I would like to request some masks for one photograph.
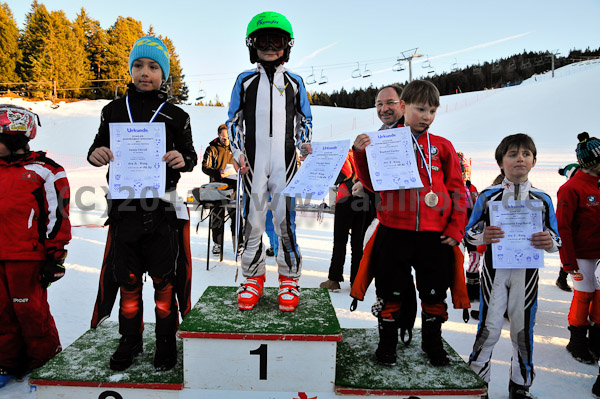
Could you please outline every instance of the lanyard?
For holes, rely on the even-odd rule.
[[[429,166],[428,168],[427,163],[424,154],[420,148],[419,144],[418,144],[417,140],[411,132],[411,136],[422,159],[427,173],[430,185],[431,188],[432,186],[432,167],[431,152],[430,137],[428,131],[425,133],[427,134],[428,150],[428,158]]]
[[[129,119],[131,123],[133,123],[133,119],[131,114],[128,96],[127,94],[126,99],[126,103]],[[156,117],[159,113],[159,112],[162,108],[164,106],[165,102],[163,102],[158,108],[153,115],[149,122],[150,123],[152,123]]]

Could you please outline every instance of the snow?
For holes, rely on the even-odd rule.
[[[534,185],[546,190],[555,199],[556,190],[564,181],[556,169],[575,160],[576,134],[586,130],[593,136],[600,136],[598,114],[600,106],[600,63],[581,63],[557,69],[555,79],[545,75],[530,79],[519,86],[443,97],[437,118],[431,130],[451,140],[458,151],[462,151],[473,160],[473,181],[481,190],[499,173],[492,154],[503,136],[520,132],[528,133],[534,138],[538,151],[538,162],[530,176]],[[61,102],[55,110],[49,102],[28,103],[18,99],[6,98],[1,101],[30,107],[40,115],[42,125],[31,147],[50,151],[50,156],[65,166],[72,186],[72,209],[73,239],[69,246],[66,277],[49,287],[49,300],[63,346],[67,346],[88,330],[96,294],[100,268],[107,231],[102,227],[104,207],[105,168],[93,168],[84,160],[98,126],[100,110],[108,101]],[[568,341],[567,316],[572,295],[554,287],[560,263],[558,254],[546,255],[545,268],[540,272],[539,305],[535,329],[534,361],[537,375],[531,390],[538,398],[591,397],[591,387],[598,373],[597,365],[585,365],[575,361],[564,348]],[[328,214],[320,224],[311,213],[297,216],[299,244],[303,254],[304,268],[300,284],[304,287],[316,287],[326,279],[332,248],[333,218]],[[197,233],[193,227],[191,239],[193,260],[192,303],[196,302],[208,285],[235,286],[236,265],[230,241],[226,241],[224,261],[220,263],[211,255],[210,270],[206,271],[207,223],[202,222]],[[313,107],[315,141],[354,139],[358,133],[377,130],[380,124],[374,109],[360,110]],[[372,287],[355,312],[350,312],[348,274],[341,290],[330,295],[342,328],[373,328],[377,321],[369,312],[375,294]],[[227,119],[227,108],[182,106],[191,115],[195,146],[200,159],[208,142],[216,136],[216,127]],[[508,325],[505,321],[504,330],[494,352],[489,397],[507,398],[511,349]],[[450,310],[450,320],[443,325],[443,336],[463,359],[467,359],[472,347],[477,325],[476,321],[462,322],[462,311]],[[26,382],[17,383],[13,381],[0,390],[0,398],[35,398]],[[199,167],[183,178],[179,186],[180,195],[208,180]],[[144,291],[145,321],[154,322],[153,286],[147,284]],[[273,258],[268,258],[267,286],[276,286],[277,276]],[[198,223],[199,215],[193,211],[192,227]],[[116,308],[109,320],[118,321]],[[350,263],[348,250],[346,265]],[[230,239],[227,228],[226,239]]]

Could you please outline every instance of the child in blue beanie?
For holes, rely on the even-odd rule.
[[[168,370],[174,367],[177,361],[176,339],[175,335],[179,321],[178,314],[178,298],[180,311],[183,317],[190,308],[189,288],[191,279],[189,250],[189,220],[178,219],[173,204],[158,198],[128,199],[108,199],[109,234],[97,300],[92,322],[93,328],[109,316],[118,289],[120,293],[119,330],[121,337],[118,348],[110,359],[110,368],[119,371],[127,369],[142,350],[142,335],[143,329],[142,276],[145,272],[151,277],[155,289],[156,343],[154,366],[157,370]],[[189,115],[180,108],[167,102],[167,93],[161,89],[169,74],[169,52],[163,42],[156,37],[146,36],[138,39],[131,50],[128,63],[132,81],[128,86],[126,96],[111,102],[103,108],[99,130],[88,153],[88,161],[95,166],[104,166],[115,159],[111,150],[109,124],[114,123],[133,123],[138,122],[164,124],[166,133],[166,152],[161,158],[166,164],[166,177],[165,186],[167,195],[175,190],[181,172],[191,172],[197,162],[197,156],[193,146]],[[184,233],[188,232],[187,242]]]

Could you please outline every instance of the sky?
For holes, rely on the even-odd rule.
[[[600,31],[597,27],[597,20],[600,15],[600,3],[596,0],[550,1],[532,0],[510,0],[491,2],[430,0],[426,2],[389,0],[376,1],[328,1],[306,0],[299,2],[256,0],[251,2],[238,0],[218,1],[126,1],[42,0],[48,11],[63,10],[71,21],[82,7],[107,30],[119,16],[130,17],[141,21],[146,32],[152,24],[156,33],[171,38],[178,54],[189,90],[189,102],[203,94],[206,102],[218,95],[221,101],[228,102],[237,74],[252,67],[244,41],[247,24],[254,15],[264,11],[276,11],[285,15],[293,26],[295,41],[287,68],[299,74],[308,82],[312,74],[317,82],[327,79],[328,83],[306,85],[309,91],[322,91],[330,93],[335,90],[385,85],[409,80],[408,68],[399,72],[392,71],[399,57],[416,53],[424,56],[412,59],[413,78],[426,77],[428,70],[423,65],[431,65],[436,73],[503,58],[526,51],[557,51],[564,56],[572,49],[597,48],[600,42]],[[19,27],[23,27],[26,15],[31,9],[31,0],[4,0],[12,11]],[[362,77],[352,78],[359,73]]]
[[[578,133],[584,130],[600,138],[600,96],[600,60],[593,63],[573,64],[558,69],[554,79],[548,74],[527,80],[518,86],[472,93],[444,96],[431,131],[451,140],[455,147],[473,158],[473,181],[480,190],[489,184],[499,171],[493,160],[493,150],[505,135],[524,131],[535,139],[538,162],[529,175],[533,184],[553,195],[565,179],[557,173],[558,167],[574,161]],[[2,98],[7,102],[29,107],[40,116],[42,125],[31,145],[33,149],[49,149],[50,156],[65,167],[71,187],[72,200],[80,195],[82,186],[90,186],[96,190],[71,201],[72,240],[68,247],[65,277],[50,287],[48,297],[63,346],[69,345],[88,330],[97,290],[101,261],[107,233],[103,227],[105,203],[101,186],[105,185],[106,168],[94,168],[85,163],[85,156],[98,126],[100,112],[107,100],[60,103],[53,109],[50,101],[30,102],[13,98]],[[569,338],[567,315],[573,295],[555,288],[560,262],[558,254],[546,254],[544,268],[540,272],[538,308],[534,333],[534,360],[536,375],[531,391],[538,399],[591,398],[591,388],[598,374],[598,364],[588,365],[575,361],[565,348]],[[193,211],[191,243],[193,260],[192,303],[196,303],[207,286],[237,286],[241,281],[234,279],[236,266],[228,227],[225,236],[223,263],[211,256],[206,270],[208,243],[207,221],[199,223],[199,212]],[[315,288],[326,279],[332,250],[333,218],[327,213],[319,224],[313,214],[299,213],[296,218],[298,242],[303,255],[302,289]],[[314,141],[329,141],[355,137],[358,133],[377,130],[379,123],[373,109],[359,110],[312,106],[315,122]],[[330,294],[341,328],[376,328],[376,320],[369,311],[376,295],[372,286],[355,312],[349,313],[350,302],[348,277],[350,256],[350,250],[346,256],[345,280],[340,291]],[[509,327],[506,321],[492,358],[490,398],[507,399],[511,350]],[[197,107],[184,105],[183,109],[190,114],[195,147],[199,155],[216,133],[216,127],[226,113],[223,107]],[[465,361],[473,347],[477,324],[475,319],[463,324],[460,311],[450,305],[448,322],[443,325],[443,337]],[[262,399],[267,396],[276,399],[297,398],[296,392],[258,392],[221,391],[205,393],[203,397]],[[12,382],[0,390],[0,399],[34,399],[37,395],[25,382]],[[179,194],[208,181],[208,177],[198,167],[192,172],[183,174],[178,186]],[[144,321],[154,322],[153,290],[149,279],[144,288]],[[266,286],[277,286],[277,269],[272,258],[268,258]],[[330,392],[307,392],[309,397],[317,396],[321,399],[342,398]],[[224,365],[215,357],[215,365],[231,371],[230,364]],[[98,207],[90,211],[81,210],[94,202]],[[117,321],[117,312],[114,308],[109,321]],[[146,346],[145,352],[150,358],[154,348]],[[104,351],[108,364],[111,348]],[[548,158],[557,162],[550,168]],[[414,326],[420,328],[420,316]],[[189,393],[186,398],[199,396]]]

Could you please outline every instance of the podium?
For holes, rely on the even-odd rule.
[[[44,366],[31,375],[29,384],[37,386],[37,399],[63,398],[104,399],[171,398],[175,399],[210,398],[281,399],[355,399],[367,397],[449,399],[463,398],[478,399],[486,392],[485,384],[450,346],[443,342],[452,364],[445,367],[432,367],[420,347],[421,339],[420,330],[415,328],[410,346],[398,345],[398,365],[391,367],[380,366],[373,358],[378,341],[377,329],[341,329],[327,289],[304,288],[296,312],[279,312],[276,287],[266,287],[258,305],[251,311],[240,311],[237,307],[237,287],[209,286],[179,327],[178,336],[179,359],[174,369],[164,372],[155,372],[152,362],[154,351],[154,325],[147,322],[144,334],[144,351],[129,369],[118,373],[109,369],[108,360],[119,344],[118,323],[105,322],[95,330],[90,330]]]
[[[184,379],[186,388],[213,390],[223,389],[245,391],[281,391],[296,392],[303,391],[332,392],[334,388],[336,345],[342,338],[341,329],[327,291],[323,289],[302,289],[299,307],[293,312],[280,312],[277,301],[277,288],[266,287],[257,306],[252,311],[240,311],[237,306],[237,287],[208,287],[200,300],[181,325],[178,335],[183,339],[184,353]]]

